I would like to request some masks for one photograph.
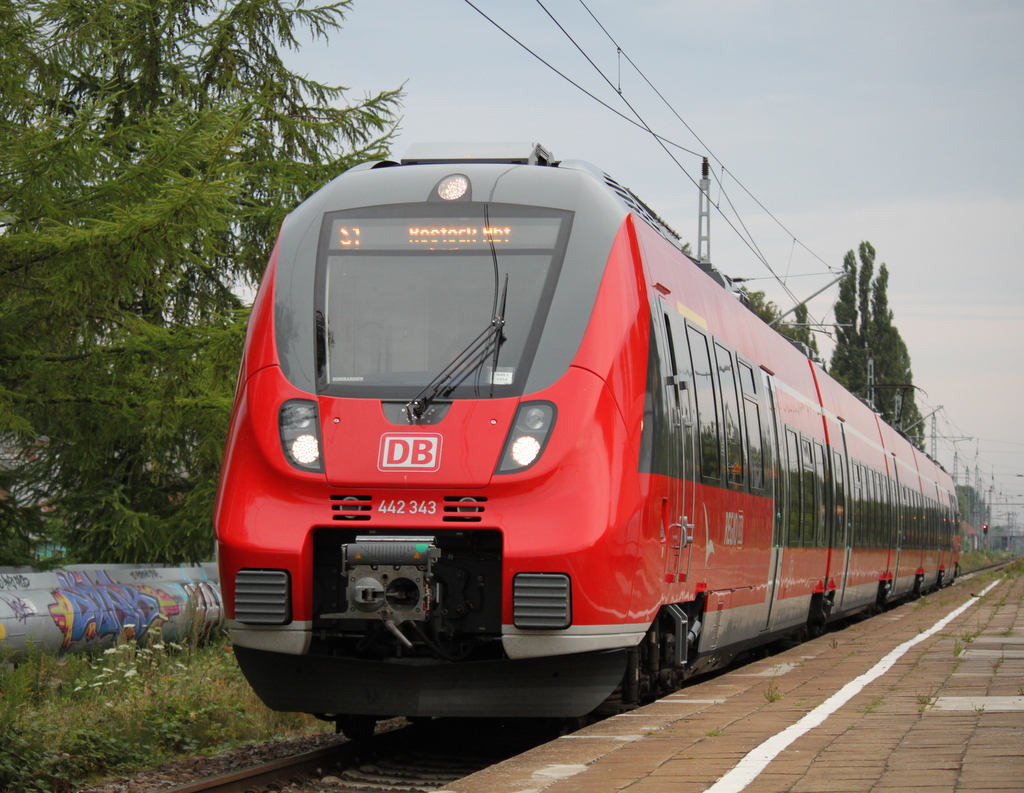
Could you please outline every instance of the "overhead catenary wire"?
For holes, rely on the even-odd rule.
[[[674,142],[655,132],[645,123],[631,106],[630,110],[641,120],[634,120],[611,106],[570,78],[531,49],[479,8],[470,0],[463,1],[510,39],[552,71],[598,103],[632,125],[644,130],[653,137],[677,166],[695,186],[699,186],[698,182],[667,148],[671,146],[694,156],[703,157],[703,155]],[[722,213],[722,217],[755,256],[774,276],[774,272],[763,255],[756,249],[751,240],[739,232],[729,218]],[[595,64],[595,68],[614,90],[615,86]],[[789,293],[788,289],[783,283],[783,287]],[[630,105],[623,96],[623,101]],[[590,58],[584,52],[584,57]],[[797,299],[790,293],[791,298]]]
[[[586,4],[585,0],[578,0],[583,7],[609,40],[615,46],[617,51],[630,65],[686,129],[721,167],[723,172],[728,174],[745,193],[793,240],[794,244],[798,244],[813,257],[834,272],[836,268],[831,265],[800,241],[725,165],[713,152],[711,148],[690,126],[669,101],[658,89],[638,66],[621,47],[603,24]]]
[[[665,139],[646,128],[642,124],[616,109],[569,77],[521,41],[478,7],[470,0],[464,0],[464,2],[497,29],[550,70],[599,104],[628,123],[650,133],[667,144],[695,156],[704,156],[699,153],[670,140]]]
[[[580,52],[608,85],[619,96],[636,118],[636,121],[610,105],[569,77],[529,47],[482,10],[470,0],[463,1],[497,29],[550,70],[605,108],[624,120],[648,133],[662,148],[674,163],[694,185],[699,187],[699,183],[687,170],[669,148],[671,147],[695,156],[704,156],[654,131],[620,91],[618,87],[596,64],[593,60],[539,0],[535,0],[545,13]],[[775,270],[758,247],[744,225],[742,233],[729,217],[716,205],[722,218],[754,255],[772,275],[794,303],[801,302]],[[763,209],[763,205],[723,166],[723,171],[728,172],[742,189]],[[828,263],[814,254],[802,243],[794,237],[795,241],[827,267]],[[727,198],[730,207],[739,220],[739,214],[731,200]],[[636,69],[635,64],[623,50],[623,57]],[[720,180],[716,179],[723,193],[728,196]],[[778,222],[765,208],[766,213]],[[786,233],[792,235],[779,223]]]
[[[765,256],[757,245],[724,188],[724,184],[719,179],[719,186],[743,230],[742,234],[727,216],[721,212],[720,206],[715,205],[722,217],[744,242],[755,256],[773,275],[794,303],[801,302],[789,288],[783,279],[779,278]],[[659,135],[657,135],[636,109],[620,91],[619,96],[641,124],[643,128],[651,134],[671,159],[695,185],[699,184],[672,153]],[[606,82],[610,87],[615,88],[611,81],[561,23],[554,17],[541,0],[534,0],[537,4]],[[588,8],[588,11],[616,47],[617,51],[622,51],[620,47]],[[628,62],[636,69],[631,59],[623,52]],[[693,134],[688,125],[683,121],[684,126]],[[704,145],[700,138],[694,135],[703,147]],[[676,116],[682,121],[681,117],[673,110]]]

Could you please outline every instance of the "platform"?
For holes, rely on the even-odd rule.
[[[951,587],[714,678],[694,684],[648,706],[606,720],[446,786],[451,793],[704,793],[809,793],[917,790],[944,793],[1024,790],[1024,579],[988,575],[961,578]]]

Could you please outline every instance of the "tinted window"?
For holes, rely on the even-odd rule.
[[[758,405],[756,401],[744,398],[745,424],[749,463],[750,485],[753,490],[762,490],[764,486],[764,456],[762,452],[762,431]]]
[[[720,473],[719,430],[713,371],[707,339],[704,335],[690,326],[686,326],[690,346],[693,368],[694,391],[698,416],[700,456],[700,464],[702,476],[707,479],[719,479]]]
[[[792,430],[786,429],[788,459],[787,476],[789,480],[789,522],[788,545],[798,547],[803,545],[802,516],[803,504],[803,492],[800,462],[799,457],[799,445],[797,436]]]
[[[802,513],[802,523],[803,545],[810,546],[814,545],[816,541],[816,528],[818,521],[818,508],[817,487],[814,470],[814,459],[810,441],[802,438],[801,442],[802,466],[802,498],[803,502]]]
[[[814,530],[815,534],[814,543],[817,547],[825,547],[827,543],[827,521],[826,523],[828,498],[824,454],[824,450],[821,444],[814,442],[815,507]]]
[[[838,547],[849,544],[847,517],[845,481],[843,456],[836,451],[833,456],[833,477],[835,492],[834,519],[834,528],[835,532],[833,546]]]
[[[715,351],[723,404],[722,423],[725,438],[726,468],[728,485],[734,489],[742,489],[744,485],[744,465],[736,384],[736,376],[731,352],[716,343]]]

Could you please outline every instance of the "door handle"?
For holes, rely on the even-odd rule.
[[[688,517],[684,515],[681,523],[677,523],[671,524],[670,529],[680,528],[680,549],[687,547],[693,542],[693,535],[692,533],[696,525],[688,522]]]

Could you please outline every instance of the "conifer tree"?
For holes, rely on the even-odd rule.
[[[263,0],[0,0],[0,314],[0,564],[26,561],[34,543],[52,534],[74,561],[192,561],[209,557],[212,548],[211,511],[247,312],[238,289],[253,286],[265,266],[277,228],[289,209],[351,164],[385,155],[394,127],[400,92],[391,89],[346,105],[343,88],[306,79],[287,68],[282,51],[298,48],[300,36],[326,37],[338,31],[351,0],[310,7]]]

